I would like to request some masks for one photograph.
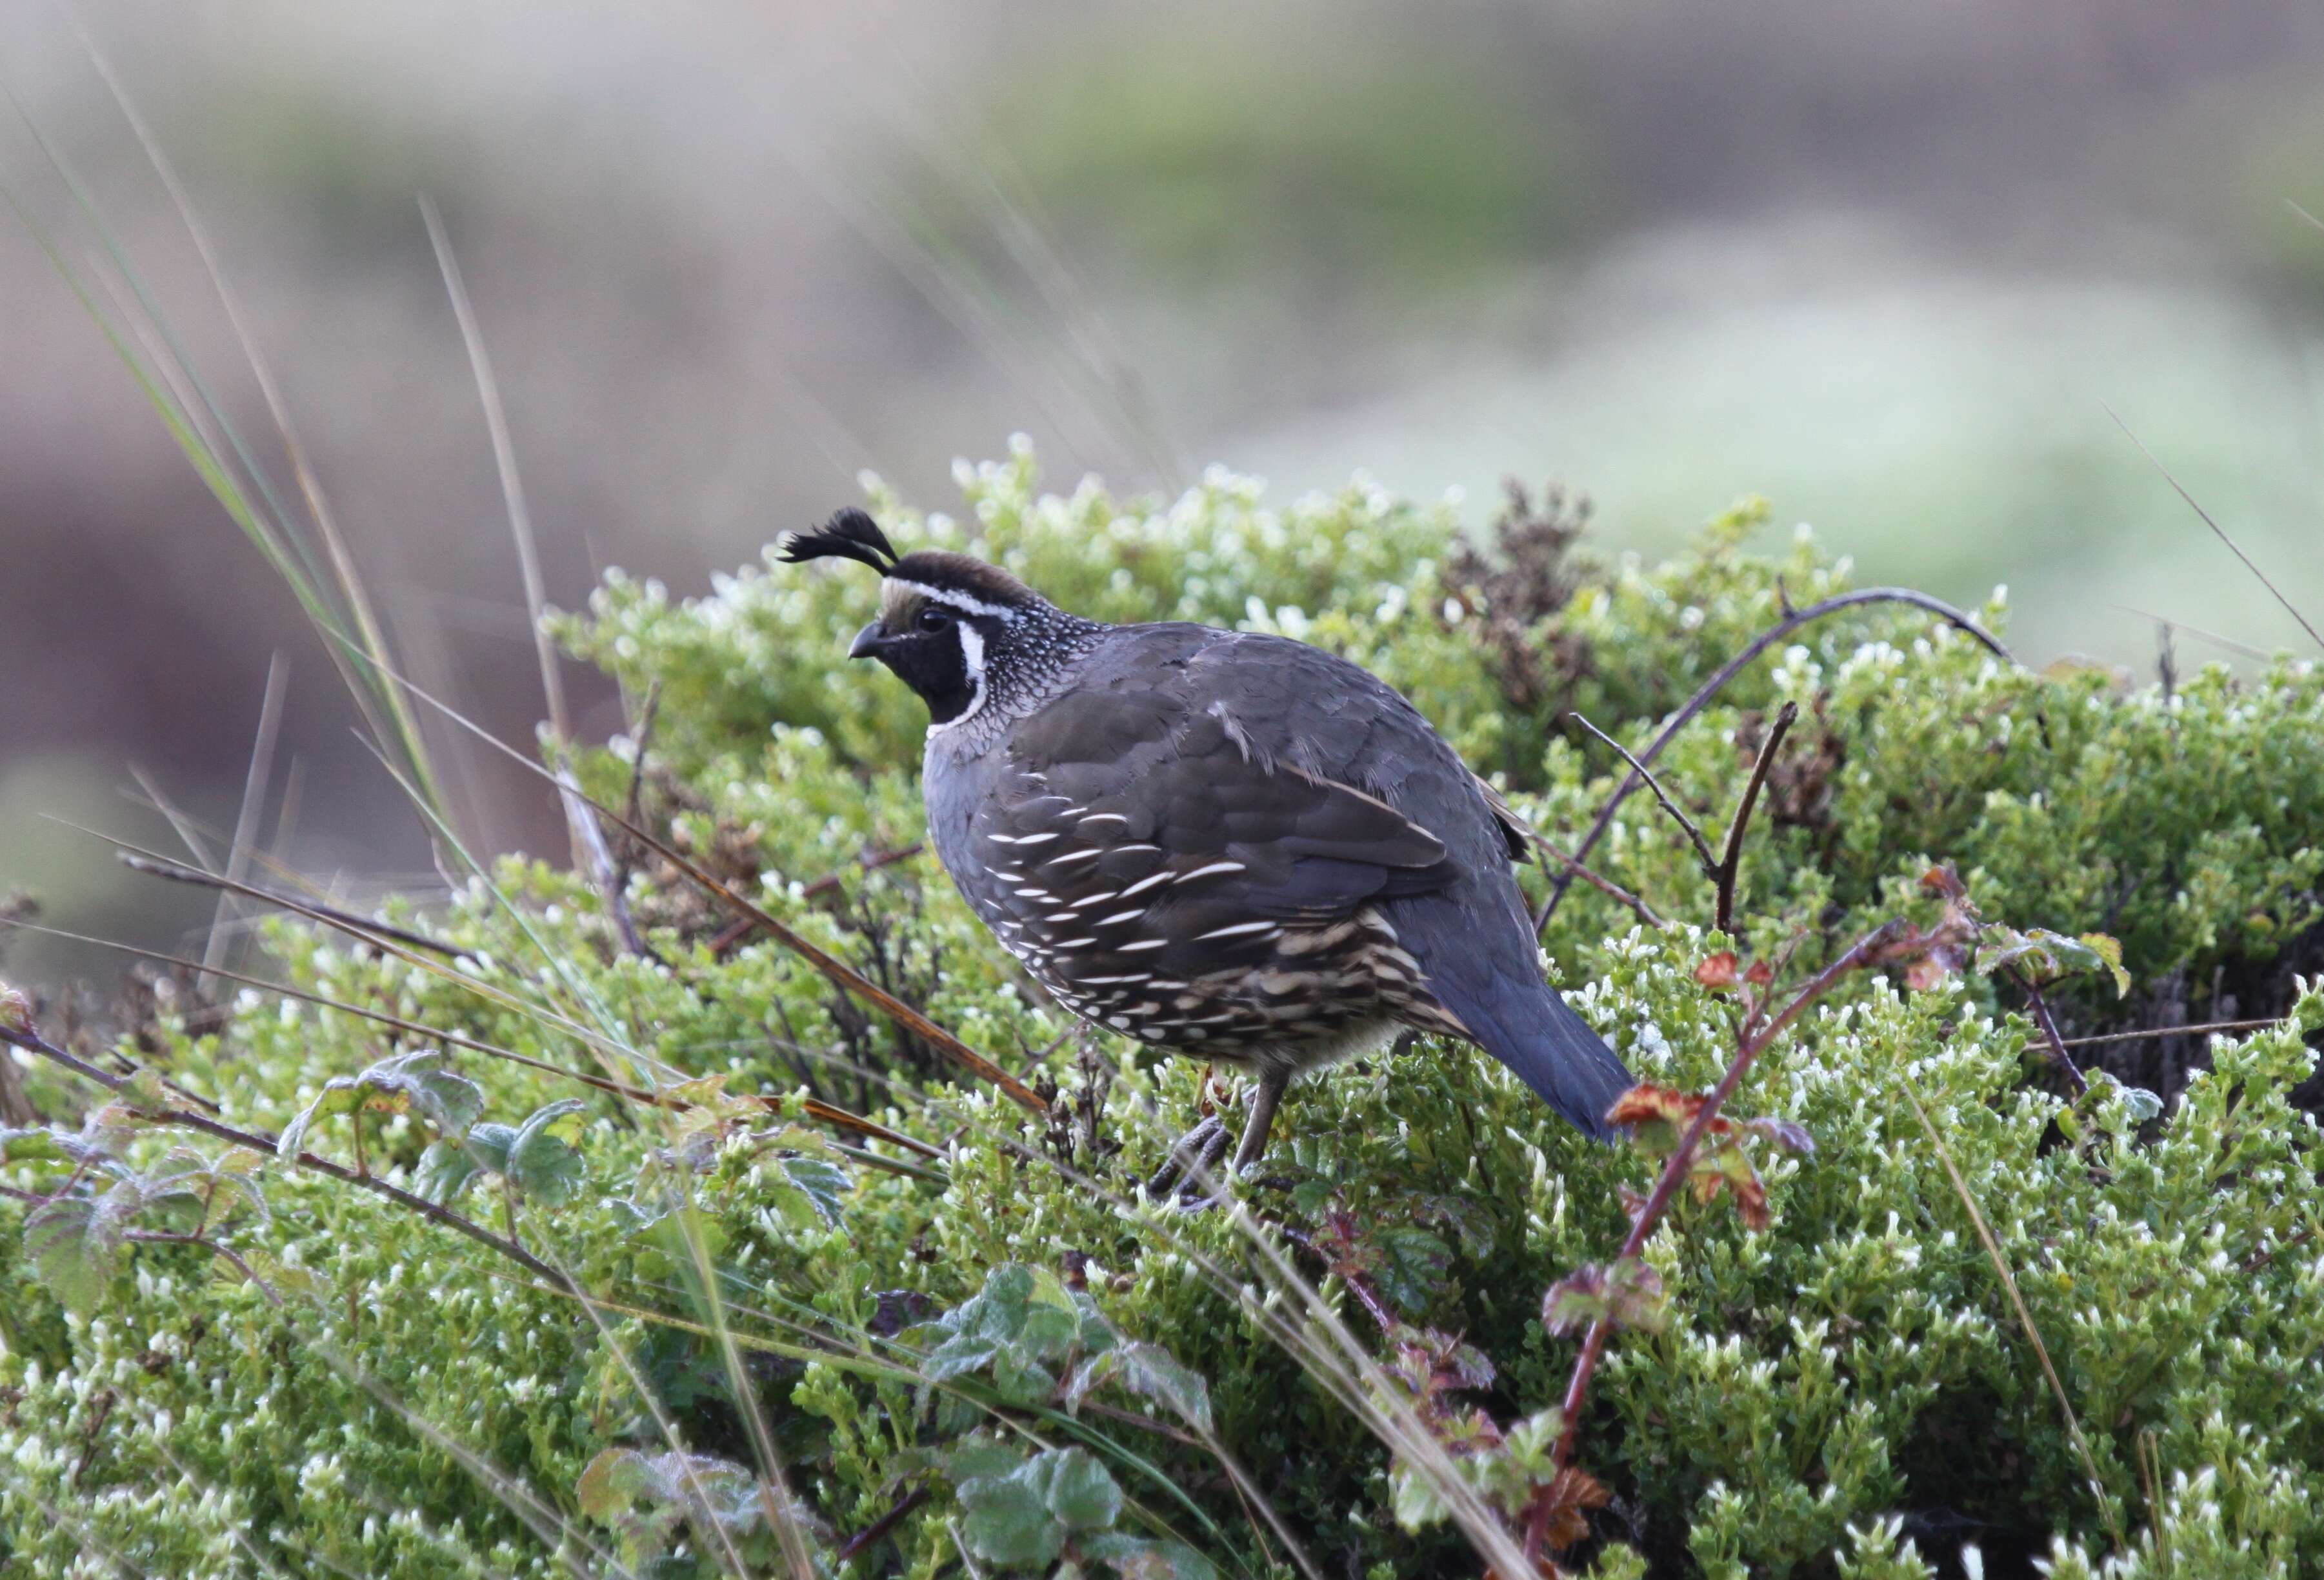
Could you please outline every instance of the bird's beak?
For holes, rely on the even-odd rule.
[[[883,628],[877,620],[863,626],[855,636],[848,651],[848,656],[853,660],[872,655],[884,635]]]

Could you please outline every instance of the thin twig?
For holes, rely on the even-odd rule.
[[[2070,1055],[2037,984],[2027,975],[2013,967],[2006,972],[2010,979],[2025,993],[2037,1022],[2046,1039],[2054,1061],[2062,1070],[2078,1096],[2088,1094],[2088,1082]]]
[[[454,960],[472,952],[386,923],[365,918],[263,885],[213,873],[161,858],[122,851],[117,859],[133,870],[173,882],[218,889],[331,923],[352,932],[369,933]]]
[[[2324,636],[2191,494],[2109,405],[2104,409],[2187,504],[2274,597],[2319,646],[2324,649]]]
[[[1877,603],[1902,603],[1932,613],[1967,633],[2006,661],[2015,662],[2008,649],[1964,613],[1928,595],[1906,588],[1874,587],[1842,594],[1802,609],[1792,609],[1784,597],[1784,619],[1751,642],[1716,673],[1671,716],[1639,757],[1642,763],[1652,763],[1681,729],[1748,664],[1798,627],[1843,609]],[[1643,774],[1634,771],[1609,800],[1573,854],[1575,861],[1585,861],[1610,826],[1621,803],[1643,783]],[[1557,878],[1535,919],[1536,934],[1544,930],[1572,882],[1571,872]]]
[[[1639,1208],[1616,1261],[1637,1259],[1689,1172],[1700,1142],[1757,1058],[1809,1006],[1828,993],[1849,973],[1925,948],[1927,940],[1901,919],[1893,919],[1863,937],[1804,984],[1781,1012],[1759,1030],[1744,1039],[1733,1061],[1683,1132],[1645,1204]],[[1596,1317],[1586,1332],[1562,1403],[1563,1427],[1554,1452],[1554,1462],[1561,1470],[1572,1465],[1588,1391],[1612,1326],[1611,1316]]]
[[[266,1298],[270,1304],[278,1307],[281,1305],[281,1298],[268,1283],[255,1272],[243,1258],[226,1245],[200,1234],[185,1234],[131,1229],[125,1232],[125,1238],[134,1242],[194,1245],[208,1250],[237,1269]]]
[[[1558,861],[1572,873],[1630,910],[1648,925],[1658,929],[1666,929],[1669,924],[1650,908],[1642,898],[1617,884],[1579,861],[1534,829],[1527,827],[1526,836],[1539,850]]]
[[[1642,776],[1665,810],[1677,822],[1688,836],[1705,877],[1715,882],[1719,875],[1719,863],[1708,842],[1692,818],[1680,808],[1655,777],[1640,760],[1579,712],[1570,715],[1593,735],[1615,749],[1630,766],[1636,775]]]
[[[2062,1039],[2059,1046],[2069,1048],[2107,1044],[2116,1042],[2154,1039],[2191,1034],[2265,1030],[2285,1024],[2288,1018],[2228,1021],[2084,1036]]]
[[[1737,811],[1729,826],[1724,850],[1716,869],[1717,896],[1714,922],[1719,931],[1731,938],[1734,935],[1732,913],[1743,839],[1755,806],[1783,740],[1797,717],[1797,704],[1785,701],[1762,745]]]

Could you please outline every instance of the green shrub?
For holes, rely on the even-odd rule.
[[[918,840],[917,704],[842,653],[874,596],[872,577],[770,564],[688,604],[617,574],[558,634],[657,708],[645,771],[628,740],[573,764],[599,803],[641,802],[669,845],[1056,1099],[1045,1124],[866,1008],[617,830],[645,956],[625,948],[590,877],[505,859],[433,913],[397,912],[457,960],[279,923],[267,971],[338,1009],[242,989],[221,1019],[149,1018],[111,1050],[150,1071],[111,1099],[34,1060],[27,1091],[64,1132],[0,1132],[0,1572],[403,1575],[785,1572],[786,1551],[829,1574],[1293,1575],[1292,1543],[1323,1574],[1475,1574],[1447,1498],[1502,1496],[1554,1434],[1577,1341],[1543,1325],[1550,1286],[1614,1254],[1652,1162],[1578,1140],[1489,1060],[1431,1042],[1296,1088],[1246,1214],[1172,1215],[1131,1197],[1204,1100],[1196,1071],[1082,1044],[973,920],[927,855],[861,865]],[[1570,1559],[1603,1575],[1951,1574],[1972,1546],[1989,1573],[2274,1575],[2324,1548],[2324,1212],[2316,1121],[2297,1100],[2323,1030],[2324,680],[2310,663],[2200,674],[2164,695],[2098,672],[2027,672],[1916,609],[1872,605],[1804,626],[1713,700],[1656,764],[1669,791],[1718,835],[1777,706],[1801,708],[1744,850],[1736,938],[1720,938],[1691,849],[1647,794],[1626,801],[1591,863],[1674,924],[1659,931],[1593,887],[1574,885],[1545,936],[1555,971],[1644,1080],[1705,1090],[1733,1057],[1740,987],[1709,962],[1729,948],[1794,983],[1890,916],[1932,917],[1922,874],[1950,862],[1989,920],[2119,939],[2130,995],[2098,971],[2048,990],[2070,1034],[2252,1015],[2284,1021],[2238,1038],[2098,1045],[2088,1095],[2070,1099],[2005,977],[1896,968],[1848,976],[1757,1062],[1732,1108],[1803,1127],[1812,1155],[1760,1150],[1770,1224],[1683,1197],[1647,1244],[1661,1320],[1617,1332],[1579,1427],[1580,1461],[1609,1492]],[[1084,613],[1277,629],[1355,656],[1407,691],[1550,838],[1571,849],[1616,785],[1622,764],[1558,716],[1574,707],[1633,747],[1749,637],[1849,581],[1803,537],[1772,557],[1747,548],[1765,512],[1742,506],[1665,565],[1497,564],[1462,545],[1452,516],[1360,487],[1277,508],[1223,473],[1173,504],[1039,495],[1026,451],[963,475],[962,523],[873,500],[898,541],[973,546]],[[559,1270],[589,1300],[404,1202],[140,1118],[181,1097],[412,1190]],[[1972,1218],[1972,1203],[2011,1273],[2073,1425]],[[862,1113],[918,1148],[825,1123],[803,1097]],[[1406,1409],[1458,1452],[1383,1444]],[[1563,536],[1519,518],[1502,541],[1537,557]]]

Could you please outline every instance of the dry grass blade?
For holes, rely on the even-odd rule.
[[[2324,648],[2324,636],[2198,501],[2109,405],[2105,407],[2108,415],[2185,503],[2205,524],[2267,590],[2319,648]]]
[[[448,1047],[455,1047],[559,1077],[641,1105],[683,1113],[698,1106],[687,1100],[566,1067],[450,1031],[226,967],[217,967],[211,975],[265,993],[305,1003]],[[752,1099],[780,1117],[796,1100],[801,1113],[811,1119],[937,1160],[945,1154],[930,1144],[845,1109],[816,1099],[763,1095]],[[175,955],[10,918],[0,918],[0,925],[63,940],[109,949],[189,972],[200,969],[200,964]],[[861,1155],[878,1167],[894,1161],[868,1153]],[[925,1178],[927,1171],[914,1169],[913,1174]]]
[[[217,873],[205,872],[166,858],[124,846],[117,858],[130,869],[167,881],[217,889],[318,920],[346,931],[373,935],[450,959],[457,959],[469,952],[410,931],[268,887]]]
[[[2117,1552],[2128,1550],[2099,1470],[2045,1344],[2027,1308],[2005,1256],[1950,1152],[1907,1079],[1899,1086],[1949,1178],[2005,1289],[2020,1326],[2035,1352]]]
[[[259,723],[236,821],[228,850],[226,875],[237,881],[244,878],[250,865],[271,774],[287,676],[286,667],[279,651],[271,658]],[[203,957],[205,971],[212,971],[222,962],[226,944],[226,928],[233,916],[232,896],[221,892]]]
[[[641,827],[576,790],[571,792],[597,815],[631,835],[701,887],[819,970],[839,986],[879,1008],[888,1017],[1034,1113],[1047,1114],[1049,1104],[1020,1081],[918,1012],[825,951]],[[490,747],[554,785],[558,776],[506,744],[454,708],[401,677],[390,675],[394,683],[408,689]]]

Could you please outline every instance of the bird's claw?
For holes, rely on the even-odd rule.
[[[1150,1199],[1167,1196],[1184,1180],[1190,1190],[1216,1166],[1227,1145],[1228,1132],[1224,1124],[1216,1115],[1208,1116],[1185,1134],[1174,1147],[1163,1164],[1146,1183],[1145,1193]],[[1175,1211],[1199,1211],[1217,1204],[1223,1191],[1197,1200],[1190,1200],[1183,1195],[1172,1204]]]

